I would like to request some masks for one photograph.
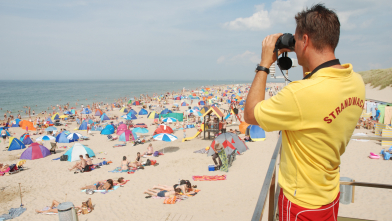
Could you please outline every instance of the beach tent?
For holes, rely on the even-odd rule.
[[[199,112],[203,114],[204,114],[210,109],[208,107],[204,106]]]
[[[23,144],[28,145],[33,143],[33,142],[28,134],[25,134],[21,140],[23,143]]]
[[[256,125],[249,125],[246,130],[246,135],[249,135],[252,140],[255,141],[264,141],[266,139],[265,136],[265,131],[263,129]]]
[[[138,114],[141,115],[148,115],[148,111],[144,109],[141,109]]]
[[[16,119],[12,122],[11,127],[19,127],[19,124],[21,120],[17,118],[18,119]]]
[[[54,140],[58,143],[70,143],[70,141],[67,137],[66,133],[64,132],[61,133],[56,136],[56,140]]]
[[[57,113],[56,113],[50,118],[53,120],[59,120],[60,119],[60,115]]]
[[[154,111],[153,111],[149,113],[147,117],[149,119],[154,119],[159,118],[159,115]]]
[[[198,104],[201,105],[205,105],[205,101],[199,101]]]
[[[127,113],[129,111],[124,107],[120,109],[120,113],[121,112]]]
[[[195,106],[193,108],[194,110],[198,110],[199,112],[200,108],[196,106]]]
[[[162,110],[160,114],[162,115],[170,113],[172,113],[172,111],[166,108],[165,110],[164,108],[163,112]]]
[[[175,100],[181,100],[181,96],[178,96],[173,99]]]
[[[19,125],[21,125],[19,126],[23,129],[25,129],[27,126],[28,130],[36,131],[36,128],[34,127],[32,122],[26,120],[22,120]]]
[[[105,112],[101,117],[100,116],[101,121],[110,120],[110,119],[106,114]]]
[[[101,132],[102,135],[108,135],[113,134],[115,129],[114,128],[112,125],[107,125]]]
[[[84,108],[82,112],[80,113],[83,114],[90,114],[93,112],[87,108]]]
[[[95,115],[93,116],[100,116],[104,113],[99,109],[98,108],[95,112]]]
[[[124,115],[128,117],[127,120],[130,119],[132,120],[137,119],[136,115],[130,112],[126,115]]]
[[[241,122],[239,126],[239,130],[241,134],[245,134],[247,130],[247,129],[250,124],[248,124],[244,121],[245,122]],[[227,115],[230,116],[230,114]]]
[[[33,160],[43,158],[51,154],[49,150],[44,146],[37,143],[32,143],[21,155],[20,159]]]
[[[127,115],[134,114],[135,115],[139,114],[134,110],[133,109],[129,110],[129,111]]]
[[[71,109],[70,113],[71,112],[74,116],[76,113],[75,109]]]
[[[183,114],[181,113],[169,113],[167,114],[161,114],[160,117],[162,118],[166,118],[171,117],[176,119],[181,122],[183,121]]]
[[[53,122],[51,118],[49,116],[46,120],[46,122],[49,122],[49,124],[53,124]]]
[[[118,135],[122,134],[126,129],[127,131],[127,125],[125,124],[121,124],[117,127],[117,130],[116,134]]]
[[[90,158],[95,156],[95,153],[89,148],[79,143],[76,143],[63,155],[67,155],[68,157],[68,161],[72,162],[75,161],[80,160],[79,155],[83,155],[84,158],[85,154],[88,154]]]
[[[23,142],[16,138],[12,137],[10,137],[10,139],[8,151],[17,150],[18,150],[26,148],[25,144],[23,144]]]
[[[185,101],[181,103],[181,106],[189,106],[189,103],[188,105]]]
[[[244,105],[245,104],[245,100],[241,100],[239,103],[239,105]]]
[[[87,123],[88,125],[87,121],[83,121],[81,125],[79,126],[78,130],[87,130]]]
[[[207,153],[207,156],[211,156],[215,153],[214,148],[215,150],[215,143],[217,140],[221,144],[222,144],[225,149],[226,155],[228,155],[232,153],[236,148],[237,150],[237,154],[240,154],[249,149],[246,145],[236,134],[232,133],[222,133],[222,134],[215,138],[213,142],[211,144],[209,149]]]
[[[136,101],[131,104],[135,105],[141,105],[139,101]]]
[[[173,132],[172,128],[166,125],[161,125],[163,124],[159,125],[159,127],[155,130],[153,135],[159,134],[161,133],[165,133],[169,134],[173,133]]]
[[[130,130],[125,130],[124,132],[123,130],[119,137],[119,141],[121,141],[125,142],[130,140],[130,136],[132,140],[135,140],[133,134],[134,133]]]

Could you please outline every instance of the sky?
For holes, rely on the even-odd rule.
[[[310,0],[265,1],[215,0],[132,1],[128,0],[106,1],[101,0],[87,1],[69,0],[65,1],[43,0],[2,0],[0,4],[0,80],[59,80],[70,79],[74,80],[135,79],[175,79],[182,80],[207,79],[216,80],[223,79],[252,81],[255,69],[261,58],[261,42],[268,35],[276,33],[294,33],[296,27],[294,17],[296,13],[319,2]],[[360,71],[392,67],[392,12],[392,1],[388,0],[371,1],[367,0],[328,0],[324,6],[336,10],[341,23],[341,37],[335,55],[343,63],[352,63],[355,71]],[[302,78],[302,67],[295,67],[289,70],[289,78],[294,81]],[[295,58],[295,53],[289,53],[290,57]]]

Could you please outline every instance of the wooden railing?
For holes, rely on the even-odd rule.
[[[278,200],[280,189],[279,185],[275,185],[277,184],[276,168],[277,160],[280,154],[282,143],[282,133],[279,138],[273,153],[267,172],[254,212],[251,221],[261,221],[263,216],[265,205],[267,200],[267,196],[269,196],[268,221],[274,221],[277,215],[277,208]],[[343,181],[339,183],[342,185],[348,185],[366,187],[377,188],[392,189],[392,185],[385,184],[381,184],[358,182],[343,182]],[[352,136],[351,139],[379,140],[391,141],[392,138],[383,137],[375,136]],[[354,197],[354,187],[353,189],[353,199]]]

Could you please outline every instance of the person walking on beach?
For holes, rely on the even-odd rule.
[[[365,93],[364,83],[360,75],[354,72],[352,64],[341,64],[336,58],[334,53],[339,40],[340,30],[340,22],[335,12],[328,9],[322,4],[317,4],[310,8],[298,13],[295,17],[297,27],[295,33],[295,51],[299,65],[303,66],[304,79],[290,83],[270,99],[265,100],[265,94],[266,82],[270,67],[276,60],[276,55],[274,51],[277,40],[282,34],[275,34],[267,36],[262,43],[262,49],[261,60],[248,95],[245,107],[245,121],[250,124],[258,125],[266,131],[282,131],[282,145],[281,158],[279,166],[279,185],[281,189],[278,202],[279,214],[279,220],[337,220],[340,194],[339,183],[340,176],[339,169],[341,161],[340,157],[344,152],[364,107]],[[290,50],[282,49],[279,54]]]

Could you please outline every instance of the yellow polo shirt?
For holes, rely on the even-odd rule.
[[[257,122],[266,131],[273,131],[282,130],[282,150],[279,171],[279,184],[287,198],[292,202],[305,208],[314,209],[330,203],[336,198],[339,191],[339,173],[340,157],[344,152],[362,112],[365,98],[365,87],[361,76],[353,71],[351,64],[343,64],[344,69],[328,68],[319,69],[310,79],[292,82],[281,90],[278,94],[267,100],[262,101],[256,105],[254,112]]]

